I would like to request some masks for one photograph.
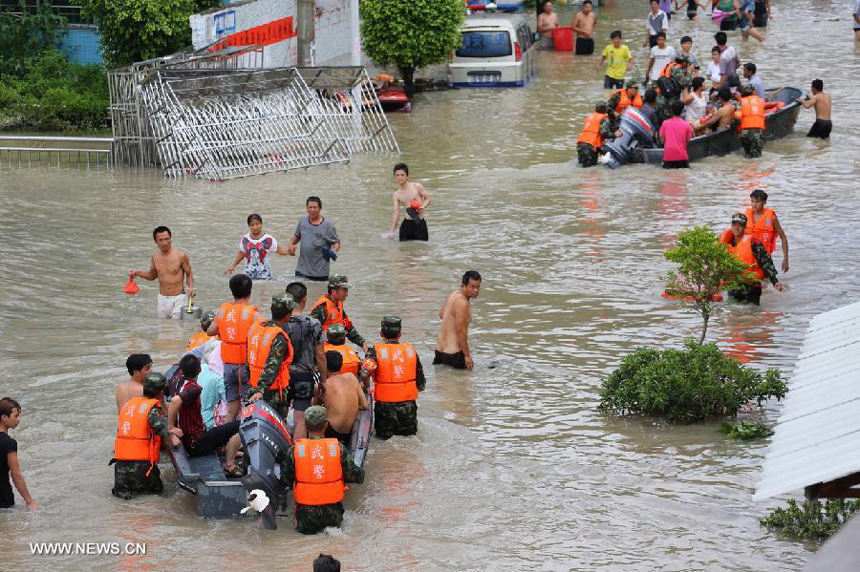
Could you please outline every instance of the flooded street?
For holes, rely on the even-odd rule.
[[[683,228],[701,223],[721,231],[755,188],[764,188],[790,239],[791,265],[782,294],[766,287],[761,307],[730,305],[711,322],[708,339],[758,368],[779,367],[789,375],[810,316],[858,300],[860,255],[860,104],[856,97],[860,52],[855,46],[848,3],[786,0],[777,3],[765,44],[741,43],[739,33],[729,34],[743,61],[755,61],[766,87],[792,85],[805,89],[819,76],[833,97],[833,134],[829,143],[804,137],[815,115],[802,110],[793,136],[766,144],[762,159],[710,158],[680,172],[646,166],[581,169],[576,166],[575,139],[596,100],[607,97],[594,57],[539,52],[537,81],[525,89],[465,90],[421,94],[409,115],[388,115],[403,155],[358,157],[351,164],[213,184],[166,181],[156,172],[0,168],[0,333],[0,392],[22,402],[22,423],[15,432],[24,475],[41,511],[0,511],[0,553],[9,569],[156,570],[191,562],[194,569],[308,570],[319,552],[334,554],[350,571],[507,570],[737,570],[763,572],[801,569],[814,546],[782,539],[760,527],[757,519],[789,497],[751,502],[768,442],[738,443],[723,438],[716,423],[672,427],[652,419],[618,419],[597,413],[599,384],[638,345],[669,347],[698,332],[699,319],[659,296],[669,264],[661,255]],[[230,295],[223,270],[232,261],[249,212],[261,213],[265,230],[287,243],[308,195],[319,195],[344,244],[335,268],[354,284],[346,307],[359,332],[376,341],[381,315],[402,315],[404,340],[416,345],[429,379],[419,402],[419,435],[371,444],[365,484],[351,486],[343,531],[303,538],[285,517],[275,533],[263,533],[255,520],[204,521],[191,496],[177,487],[174,470],[164,463],[165,495],[125,502],[110,496],[114,471],[109,466],[116,429],[114,385],[127,379],[124,362],[130,352],[150,352],[160,372],[176,361],[196,324],[155,320],[156,284],[140,281],[140,295],[122,294],[128,268],[147,268],[154,226],[165,223],[193,262],[199,305],[213,309]],[[442,301],[471,267],[484,275],[481,296],[473,302],[471,341],[477,365],[471,374],[431,366]],[[434,199],[428,215],[429,244],[383,241],[391,217],[392,165],[402,159]],[[612,29],[621,29],[635,57],[635,76],[645,75],[644,11],[621,3],[600,10],[598,54]],[[146,542],[147,556],[30,557],[28,542]],[[672,18],[670,44],[689,32],[700,61],[707,62],[715,28],[706,17],[694,24],[681,13]],[[263,305],[289,281],[296,259],[276,256],[272,284],[255,284],[254,300]],[[309,301],[323,292],[321,284],[310,284]],[[767,416],[775,421],[780,405],[771,402]]]

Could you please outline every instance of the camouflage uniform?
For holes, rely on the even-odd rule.
[[[358,332],[348,318],[347,314],[344,308],[343,315],[346,323],[345,327],[347,332],[347,339],[358,346],[362,346],[367,342]],[[325,305],[321,304],[310,311],[310,317],[317,319],[322,324],[327,320]],[[339,275],[333,275],[328,282],[331,284],[332,280],[341,276]]]
[[[655,113],[657,120],[657,124],[654,126],[655,132],[658,131],[663,122],[675,116],[674,115],[671,109],[671,105],[674,100],[666,97],[659,93],[658,92],[655,103]]]
[[[763,138],[763,129],[743,129],[740,134],[740,138],[745,154],[749,158],[756,158],[761,157],[764,143]]]
[[[323,505],[308,505],[296,504],[296,530],[303,534],[315,534],[330,526],[341,527],[344,510],[342,502]],[[343,482],[361,484],[364,480],[365,474],[363,469],[357,466],[349,456],[349,452],[343,445],[339,443],[343,476]],[[286,457],[281,462],[281,480],[287,486],[293,486],[295,481],[295,444],[287,449]],[[310,407],[306,412],[306,421],[310,418],[311,426],[316,426],[315,417],[320,411],[325,412],[325,407]],[[324,439],[322,435],[309,435],[309,440]]]
[[[374,411],[374,434],[381,439],[387,439],[394,435],[412,436],[417,433],[417,415],[418,409],[416,400],[397,403],[382,403],[375,400]],[[416,353],[416,385],[419,391],[424,391],[426,384],[426,380],[420,360]],[[374,346],[368,349],[366,358],[376,363],[377,358]],[[389,343],[400,343],[395,340]]]
[[[578,163],[583,167],[590,167],[596,165],[597,163],[600,150],[588,143],[577,143],[577,149]],[[599,128],[599,135],[605,141],[614,139],[614,126],[609,117],[602,119]]]
[[[269,388],[275,381],[288,354],[288,333],[280,326],[273,321],[266,321],[260,324],[264,327],[280,327],[282,331],[277,334],[271,343],[266,361],[257,384],[257,388],[252,392],[261,392],[263,400],[273,407],[284,420],[286,420],[289,408],[288,392],[286,388],[281,390],[270,390]],[[297,306],[291,297],[280,295],[272,298],[272,310],[278,309],[284,312],[290,312]]]
[[[674,66],[670,71],[670,77],[674,78],[678,83],[682,89],[685,88],[689,88],[691,84],[693,78],[692,73],[687,70],[689,69],[682,66]]]
[[[765,247],[759,240],[754,239],[751,244],[752,253],[767,278],[774,284],[778,283],[777,275],[777,271],[772,259]],[[755,280],[734,290],[729,290],[728,294],[737,301],[750,302],[758,306],[762,290],[760,281]]]
[[[163,490],[163,484],[160,477],[160,471],[157,464],[151,466],[149,461],[127,461],[121,460],[113,461],[115,474],[115,484],[111,492],[113,496],[128,500],[139,494],[160,494]],[[152,430],[164,440],[170,436],[167,420],[161,407],[157,405],[150,410],[147,421]]]

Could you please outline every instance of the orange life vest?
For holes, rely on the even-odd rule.
[[[247,335],[258,309],[256,306],[242,305],[231,303],[224,303],[219,307],[215,318],[222,343],[221,349],[222,359],[225,364],[247,364]]]
[[[417,371],[417,356],[411,344],[376,344],[374,347],[378,366],[375,373],[375,385],[374,396],[377,401],[383,403],[395,403],[415,400],[418,396],[418,391],[416,383]]]
[[[114,459],[118,461],[150,461],[150,468],[147,475],[158,462],[161,439],[148,424],[148,416],[152,408],[160,404],[159,399],[138,396],[133,397],[124,404],[119,414],[118,428],[115,442]]]
[[[323,330],[326,331],[332,324],[340,324],[345,326],[345,323],[342,302],[335,303],[324,293],[311,308],[311,312],[321,305],[325,305],[325,311],[326,317],[322,325]]]
[[[774,221],[776,218],[776,214],[771,208],[764,208],[763,213],[759,216],[758,220],[754,222],[752,208],[746,208],[746,214],[747,220],[746,233],[752,234],[762,242],[769,254],[775,252],[777,234],[774,227]]]
[[[598,148],[602,146],[604,141],[600,136],[600,125],[603,119],[607,118],[607,114],[603,114],[595,112],[587,117],[581,134],[576,143],[586,143]]]
[[[620,93],[620,98],[615,110],[618,114],[623,113],[626,108],[631,105],[637,109],[642,107],[643,103],[641,96],[638,92],[632,102],[627,94],[626,88],[614,92],[612,96]]]
[[[186,353],[196,348],[201,346],[211,339],[212,339],[206,332],[200,331],[193,335],[190,339],[185,349]]]
[[[753,236],[745,233],[736,246],[727,245],[729,251],[733,253],[737,258],[748,265],[746,270],[753,272],[757,275],[759,280],[765,279],[765,274],[756,260],[752,250],[752,242]]]
[[[677,67],[681,67],[681,64],[674,62],[670,62],[665,64],[661,71],[661,76],[667,78],[671,77],[671,70]]]
[[[297,504],[317,506],[338,503],[344,499],[344,486],[340,447],[337,439],[331,438],[323,439],[301,439],[296,442],[294,449],[295,472],[294,497]]]
[[[324,345],[324,351],[338,351],[342,356],[343,360],[343,364],[340,371],[342,373],[351,373],[358,377],[358,372],[361,362],[361,360],[353,349],[346,344],[337,345],[326,342]]]
[[[764,101],[756,95],[741,98],[741,120],[740,129],[765,129],[765,122]]]
[[[268,389],[272,391],[277,390],[281,393],[289,387],[289,367],[293,358],[293,348],[288,333],[279,326],[263,326],[261,322],[256,322],[251,327],[248,333],[247,349],[248,353],[247,358],[250,374],[250,386],[256,389],[270,352],[271,345],[278,334],[282,334],[287,341],[287,352],[275,380]]]

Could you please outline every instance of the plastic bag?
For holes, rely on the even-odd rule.
[[[134,282],[133,278],[129,277],[128,281],[122,290],[127,294],[132,295],[136,295],[139,290],[139,286]]]

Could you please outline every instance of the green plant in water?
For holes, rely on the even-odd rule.
[[[750,279],[752,273],[748,272],[744,263],[730,253],[714,232],[702,225],[679,233],[675,247],[664,252],[665,257],[678,265],[677,270],[669,272],[666,276],[666,293],[681,300],[686,305],[701,316],[703,323],[699,344],[703,343],[710,319],[717,307],[712,299],[724,288],[731,289]]]
[[[773,434],[773,430],[766,424],[760,421],[737,421],[722,423],[719,430],[733,440],[750,440],[767,437]]]
[[[844,524],[860,507],[860,499],[851,500],[841,499],[829,499],[823,504],[819,501],[812,502],[804,501],[800,507],[795,500],[790,499],[786,508],[776,508],[767,516],[759,520],[761,525],[790,536],[802,539],[825,539],[838,532]]]
[[[735,417],[740,406],[755,398],[759,405],[768,398],[783,399],[788,389],[782,380],[778,369],[770,369],[764,374],[745,366],[719,350],[715,344],[700,344],[688,338],[683,349],[660,350],[640,348],[625,357],[619,367],[601,385],[599,410],[619,414],[640,414],[661,416],[672,422],[690,422],[719,417]]]

